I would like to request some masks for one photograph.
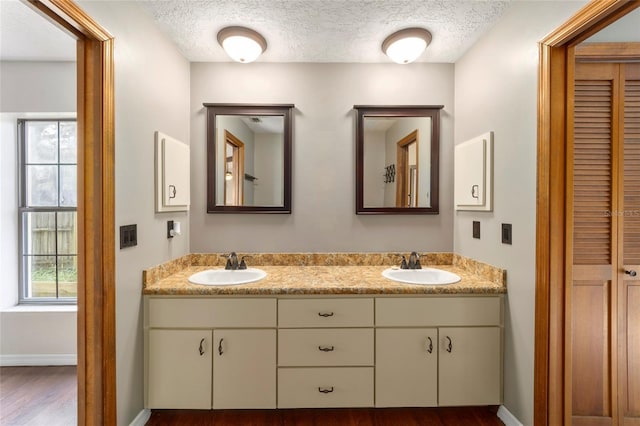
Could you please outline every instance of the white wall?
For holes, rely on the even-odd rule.
[[[254,183],[248,182],[254,189],[254,204],[260,206],[282,206],[284,202],[283,184],[284,180],[283,169],[284,150],[283,133],[255,133],[254,161],[254,166],[255,176],[259,178]]]
[[[116,348],[118,425],[128,425],[143,408],[143,343],[142,320],[142,270],[189,252],[189,218],[187,213],[154,213],[154,132],[158,130],[189,144],[189,64],[170,41],[162,34],[139,5],[133,2],[88,1],[79,3],[91,16],[115,37],[115,124],[116,226],[137,224],[138,246],[120,250],[118,237],[116,243]],[[166,238],[166,220],[178,220],[182,223],[183,235],[171,239]]]
[[[494,211],[489,213],[473,212],[455,212],[454,249],[457,253],[507,269],[508,289],[505,320],[504,406],[525,425],[533,425],[533,385],[535,262],[536,192],[536,138],[538,43],[547,34],[558,27],[585,4],[579,1],[557,1],[552,2],[518,1],[512,2],[502,19],[455,64],[455,141],[459,143],[490,130],[494,131]],[[513,245],[501,244],[500,223],[511,223],[513,227]],[[472,239],[472,220],[481,221],[481,240]]]
[[[2,83],[0,87],[0,111],[5,112],[63,112],[76,111],[76,62],[44,62],[0,61],[0,76]]]
[[[191,137],[192,169],[191,252],[206,252],[236,250],[241,252],[370,251],[451,251],[452,240],[453,68],[453,64],[413,64],[406,66],[391,64],[279,64],[258,62],[250,64],[220,63],[191,63]],[[205,214],[206,186],[205,182],[206,118],[203,102],[256,103],[293,103],[296,107],[294,115],[292,215]],[[378,215],[355,215],[355,104],[443,104],[441,134],[441,207],[439,215],[382,216]]]
[[[640,32],[638,28],[640,21],[640,9],[635,9],[617,21],[611,24],[584,41],[584,43],[607,42],[619,42],[623,41],[628,42],[640,42]]]
[[[367,141],[363,154],[363,207],[378,207],[387,206],[391,207],[395,206],[395,196],[392,204],[385,204],[385,197],[387,188],[394,185],[389,182],[385,182],[385,168],[396,161],[386,161],[385,148],[385,131],[365,131],[363,139]]]
[[[35,309],[13,309],[18,302],[19,290],[18,173],[17,144],[17,119],[22,118],[64,118],[75,117],[76,103],[76,62],[4,62],[0,63],[0,221],[3,225],[3,237],[0,241],[0,255],[2,270],[0,277],[0,365],[38,364],[74,364],[76,356],[76,309],[55,308]]]

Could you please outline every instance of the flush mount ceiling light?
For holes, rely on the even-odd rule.
[[[267,46],[266,40],[260,34],[253,30],[244,27],[236,26],[224,28],[218,32],[217,39],[219,43],[230,57],[235,61],[245,63],[253,62],[266,50]]]
[[[413,62],[421,55],[432,40],[431,33],[425,29],[421,28],[408,28],[396,32],[387,37],[382,44],[382,51],[393,61],[400,64],[405,64]]]

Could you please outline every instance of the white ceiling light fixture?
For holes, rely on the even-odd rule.
[[[257,32],[248,28],[237,26],[233,26],[224,28],[218,32],[217,39],[219,43],[230,57],[235,61],[243,63],[247,63],[255,61],[267,48],[267,43],[263,36]]]
[[[382,51],[393,61],[400,64],[407,64],[412,62],[419,58],[431,41],[432,37],[431,33],[427,30],[422,28],[407,28],[396,32],[387,37],[382,44]]]

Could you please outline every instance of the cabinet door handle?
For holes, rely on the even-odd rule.
[[[319,351],[328,352],[334,351],[334,346],[328,346],[322,347],[324,346],[318,346]]]
[[[452,352],[452,341],[450,337],[448,336],[446,336],[446,338],[448,341],[447,348],[446,346],[446,351],[450,353]]]
[[[637,274],[638,273],[634,270],[624,270],[625,274],[630,275],[628,276],[635,277]]]
[[[169,185],[169,190],[170,194],[169,195],[169,199],[172,199],[176,197],[177,190],[176,189],[175,185]]]
[[[432,337],[427,337],[428,341],[427,352],[431,354],[433,351],[433,342],[431,338]]]
[[[199,352],[200,356],[203,356],[205,352],[204,347],[205,338],[202,338],[199,345]]]
[[[323,312],[319,312],[318,315],[322,317],[332,317],[334,314],[334,312],[327,312],[329,313]]]
[[[326,393],[324,394],[332,393],[334,391],[334,387],[333,386],[329,388],[326,388],[318,387],[318,391],[321,393]]]
[[[479,186],[477,185],[473,185],[471,188],[471,196],[476,199],[480,198],[479,197],[478,190],[479,190]]]
[[[222,337],[219,342],[218,349],[219,355],[221,356],[223,354],[222,343],[224,339]]]

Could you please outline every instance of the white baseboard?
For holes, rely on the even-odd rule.
[[[12,354],[0,355],[0,366],[49,366],[72,365],[77,365],[77,354],[20,354],[16,355]]]
[[[151,415],[151,411],[148,409],[143,409],[134,419],[130,424],[129,426],[144,426],[149,419]]]
[[[506,426],[524,426],[504,405],[501,405],[497,413],[498,419],[499,417]]]

